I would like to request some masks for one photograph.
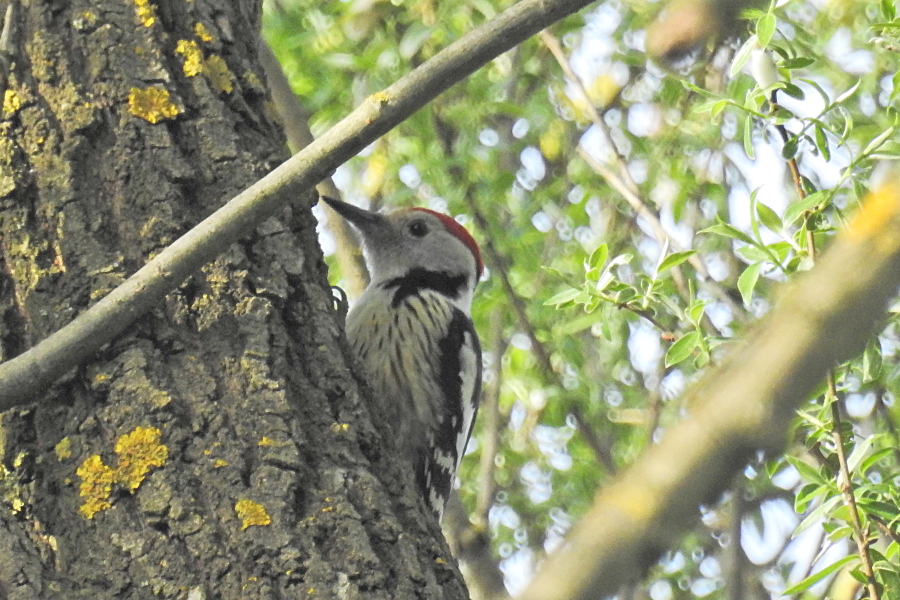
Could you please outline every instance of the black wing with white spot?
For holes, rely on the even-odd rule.
[[[469,439],[480,399],[482,365],[480,344],[471,321],[460,309],[454,309],[446,337],[439,342],[440,356],[438,380],[444,394],[441,419],[426,436],[430,453],[422,458],[417,475],[427,501],[437,514],[441,515],[450,492],[459,463]]]

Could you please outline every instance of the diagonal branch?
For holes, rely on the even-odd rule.
[[[559,552],[550,557],[519,600],[570,600],[605,597],[643,574],[661,552],[697,521],[698,505],[714,501],[757,449],[778,450],[784,445],[793,412],[835,364],[855,355],[881,323],[888,303],[900,284],[900,237],[895,235],[900,222],[900,184],[895,176],[870,196],[848,230],[837,237],[815,266],[786,287],[776,305],[715,369],[711,369],[686,395],[690,416],[670,429],[659,445],[651,447],[630,469],[599,494],[595,502]]]
[[[283,206],[296,199],[334,171],[337,167],[404,120],[448,88],[499,55],[558,20],[590,4],[590,0],[522,0],[464,36],[386,89],[371,96],[332,129],[235,198],[176,241],[86,312],[36,346],[14,359],[0,365],[0,411],[35,400],[58,378],[91,356],[172,291],[187,278]]]

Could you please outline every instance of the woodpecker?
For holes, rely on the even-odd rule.
[[[418,486],[427,504],[440,519],[474,423],[480,397],[482,367],[480,343],[469,314],[474,291],[484,269],[478,245],[464,227],[446,215],[422,208],[401,209],[385,214],[371,212],[332,198],[322,198],[359,232],[371,281],[347,314],[346,335],[374,393],[374,399],[387,422],[402,454],[411,460]]]

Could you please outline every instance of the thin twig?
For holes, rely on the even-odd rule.
[[[648,406],[647,411],[648,415],[645,436],[645,443],[650,446],[654,441],[654,436],[659,426],[663,406],[662,397],[658,386],[652,390],[648,399]]]
[[[480,450],[481,448],[476,505],[475,510],[471,518],[475,525],[483,529],[487,527],[489,510],[494,501],[496,489],[495,475],[496,467],[496,457],[499,445],[499,401],[502,382],[503,360],[508,343],[502,332],[503,322],[500,318],[493,321],[492,334],[494,345],[492,351],[493,361],[493,381],[484,395],[479,412],[479,420],[481,424]]]
[[[795,189],[801,201],[807,196],[806,192],[795,156],[792,156],[787,162],[791,174]],[[780,135],[784,144],[788,143],[790,139],[790,134],[784,124],[775,124],[776,129]],[[773,90],[769,98],[770,102],[770,114],[774,114],[780,106],[777,102],[777,90]]]
[[[38,399],[41,392],[72,368],[91,357],[190,276],[286,204],[295,201],[343,163],[457,82],[505,51],[558,20],[588,5],[591,0],[521,0],[464,36],[386,89],[371,96],[331,130],[232,200],[164,250],[122,284],[66,326],[13,360],[0,364],[0,411]]]
[[[900,532],[897,531],[889,526],[886,522],[876,515],[870,515],[870,519],[876,523],[884,535],[896,543],[900,545]]]
[[[591,99],[580,78],[574,71],[557,38],[545,30],[539,33],[539,37],[554,57],[565,75],[572,83],[581,96],[591,122],[601,134],[610,150],[610,159],[615,167],[615,171],[594,158],[582,147],[578,146],[578,153],[601,177],[627,201],[634,211],[645,219],[650,226],[658,243],[668,242],[668,246],[677,251],[686,250],[666,232],[659,217],[639,195],[639,188],[629,172],[625,159],[617,150],[609,128]],[[704,279],[704,287],[722,301],[729,305],[737,319],[741,312],[727,293],[715,284],[701,258],[697,255],[693,255],[687,260]],[[671,270],[682,295],[688,294],[679,268]]]
[[[650,311],[637,306],[630,302],[617,302],[613,299],[609,300],[619,309],[627,310],[644,319],[653,325],[664,335],[672,332],[657,319]]]
[[[570,63],[557,38],[545,29],[537,35],[552,54],[565,75],[574,86],[581,96],[591,121],[603,136],[605,141],[612,150],[612,160],[619,171],[619,175],[611,174],[614,178],[621,179],[622,184],[635,195],[640,191],[630,173],[623,157],[616,150],[609,127],[603,119],[589,95],[580,78],[573,70]]]
[[[838,483],[844,504],[848,509],[853,536],[861,561],[861,570],[866,579],[866,584],[869,594],[870,600],[880,600],[880,594],[874,571],[874,565],[869,548],[869,535],[868,528],[864,526],[861,521],[853,487],[851,475],[844,447],[844,440],[842,430],[842,418],[840,414],[840,404],[836,393],[833,370],[828,375],[828,390],[826,400],[830,402],[833,423],[831,433],[836,449],[840,472]]]
[[[588,446],[593,452],[596,459],[604,468],[609,475],[614,475],[617,469],[608,444],[603,442],[585,417],[580,405],[576,403],[570,403],[569,410],[575,420],[577,429]]]
[[[746,501],[744,497],[744,486],[741,482],[735,485],[731,497],[732,506],[729,524],[728,533],[731,538],[731,542],[726,552],[728,557],[726,580],[727,596],[728,600],[743,600],[745,596],[744,591],[744,576],[747,559],[741,544],[741,523],[745,510]]]
[[[452,494],[448,500],[441,525],[453,553],[460,563],[460,567],[473,600],[490,600],[503,597],[505,591],[504,577],[498,566],[492,550],[490,535],[486,528],[473,526],[457,492]]]
[[[839,467],[839,486],[844,504],[847,508],[850,515],[850,523],[861,562],[861,570],[866,579],[866,584],[871,600],[880,600],[880,595],[874,573],[874,565],[869,549],[868,528],[863,526],[860,519],[858,506],[855,497],[851,475],[844,447],[839,397],[837,393],[835,371],[831,367],[826,374],[827,389],[824,401],[829,402],[832,419],[831,436],[836,448]],[[806,198],[806,193],[795,157],[791,157],[788,162],[799,200]],[[806,232],[807,253],[814,263],[818,257],[814,231],[807,225]],[[780,124],[776,126],[785,144],[789,142],[789,134],[784,125]],[[778,108],[776,91],[772,91],[770,109],[772,113]],[[805,219],[809,218],[808,212]]]

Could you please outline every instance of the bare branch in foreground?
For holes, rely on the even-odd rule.
[[[39,399],[39,394],[65,373],[92,355],[178,286],[183,281],[280,208],[314,186],[346,161],[454,84],[502,53],[560,19],[590,4],[591,0],[522,0],[464,36],[386,89],[371,96],[349,115],[321,137],[229,202],[163,251],[122,284],[70,323],[18,357],[0,365],[0,411]]]
[[[815,389],[830,367],[858,353],[883,319],[889,298],[895,296],[900,280],[900,181],[896,176],[869,197],[860,214],[836,240],[814,268],[786,286],[776,307],[742,340],[736,341],[720,367],[711,370],[687,394],[690,416],[668,430],[661,443],[649,449],[641,459],[598,495],[594,505],[570,535],[565,546],[547,560],[519,600],[569,600],[607,597],[624,585],[639,578],[658,556],[699,519],[698,505],[714,502],[756,449],[780,451],[796,408]]]

